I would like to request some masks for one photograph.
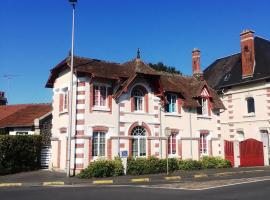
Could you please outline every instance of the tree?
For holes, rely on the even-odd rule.
[[[149,66],[154,69],[158,71],[162,71],[174,74],[182,74],[181,72],[174,67],[172,66],[168,66],[164,64],[162,63],[164,62],[159,62],[155,64],[151,63],[149,63]]]

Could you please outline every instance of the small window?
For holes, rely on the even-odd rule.
[[[201,132],[200,137],[200,154],[203,155],[208,155],[208,145],[207,138],[208,134],[202,134]]]
[[[106,86],[96,85],[94,87],[94,96],[93,94],[94,100],[94,106],[101,107],[106,107],[107,105],[107,88]]]
[[[246,99],[247,103],[247,109],[248,113],[255,113],[255,107],[254,98],[253,97],[249,97]]]
[[[172,113],[176,112],[176,107],[177,95],[173,94],[167,94],[167,98],[168,104],[166,106],[166,112]]]
[[[199,98],[198,103],[199,101],[200,107],[197,108],[197,114],[202,115],[208,115],[208,100],[205,98]]]
[[[68,110],[68,91],[66,91],[63,96],[63,110],[66,111]]]
[[[145,92],[144,88],[143,88],[140,86],[136,86],[132,91],[131,95],[133,99],[133,105],[134,111],[143,111],[144,109],[144,100]]]
[[[105,132],[93,132],[92,150],[92,155],[98,157],[106,156],[105,155],[105,140],[106,142],[105,136]]]
[[[176,133],[172,133],[170,137],[168,139],[168,154],[172,155],[176,154]]]

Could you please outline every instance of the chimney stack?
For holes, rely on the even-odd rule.
[[[5,93],[1,91],[0,92],[0,107],[2,105],[6,105],[7,103],[7,99],[5,97]]]
[[[197,76],[202,74],[200,67],[200,50],[196,48],[194,48],[192,52],[192,70],[193,76]]]
[[[241,50],[242,68],[242,78],[246,78],[254,76],[253,75],[254,70],[255,66],[255,57],[254,38],[254,32],[251,30],[245,30],[240,34],[241,42]]]

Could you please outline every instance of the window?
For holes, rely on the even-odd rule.
[[[67,112],[68,110],[68,103],[69,99],[68,92],[67,88],[64,88],[62,93],[60,93],[59,106],[59,111],[60,113]]]
[[[28,135],[28,132],[24,131],[18,131],[17,130],[16,135]]]
[[[199,100],[200,107],[197,108],[197,114],[202,115],[208,115],[208,100],[205,98],[199,98],[198,102]]]
[[[132,94],[131,95],[133,99],[133,105],[132,105],[134,109],[134,111],[143,111],[144,109],[144,99],[145,93],[144,88],[138,86],[136,87],[132,90]]]
[[[66,91],[63,96],[63,111],[67,111],[68,109],[68,91]]]
[[[172,155],[175,154],[176,154],[176,133],[172,133],[170,137],[168,139],[168,154]]]
[[[93,132],[92,150],[92,155],[95,156],[99,157],[104,156],[105,156],[105,132]]]
[[[246,99],[247,103],[247,109],[248,113],[255,113],[255,107],[254,98],[253,97],[249,97]]]
[[[168,104],[166,106],[166,112],[170,112],[171,113],[176,112],[176,107],[177,95],[172,94],[168,94],[167,97]]]
[[[207,135],[209,134],[200,134],[200,154],[203,155],[208,155],[208,150]]]
[[[237,131],[237,140],[240,141],[244,141],[245,138],[244,133],[243,131]]]
[[[94,101],[94,106],[101,107],[106,107],[107,105],[107,88],[106,86],[96,85],[94,87],[94,95],[93,93]]]
[[[132,131],[131,135],[133,136],[132,143],[132,154],[135,158],[136,157],[146,156],[146,131],[143,127],[139,126],[136,126]]]

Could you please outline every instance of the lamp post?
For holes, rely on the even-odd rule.
[[[71,138],[73,126],[73,118],[72,114],[73,108],[72,103],[73,105],[73,78],[74,68],[73,70],[74,62],[74,32],[75,14],[75,6],[77,2],[77,0],[69,0],[69,2],[72,6],[72,40],[71,49],[71,53],[70,58],[71,56],[70,71],[70,82],[69,101],[69,125],[68,134],[67,159],[67,177],[70,177],[71,159]]]
[[[169,154],[168,149],[168,140],[171,135],[171,129],[168,127],[166,127],[165,130],[165,135],[167,139],[166,146],[167,144],[167,148],[165,149],[167,149],[166,153],[167,165],[167,176],[169,173],[169,169],[168,154]]]

